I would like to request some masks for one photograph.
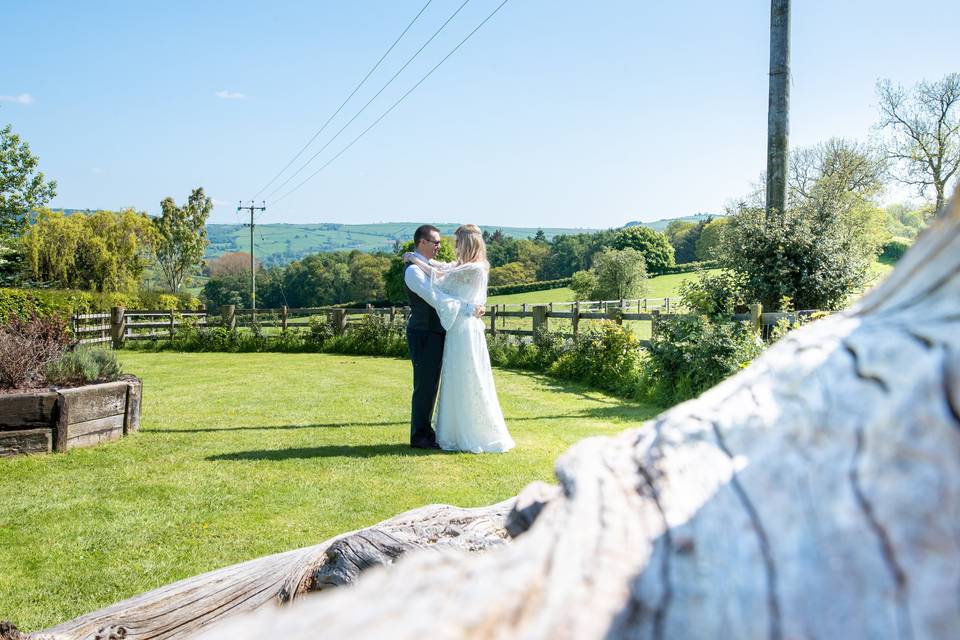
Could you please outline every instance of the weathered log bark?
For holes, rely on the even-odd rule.
[[[29,636],[30,640],[96,640],[165,638],[185,635],[225,616],[231,616],[272,603],[286,604],[308,592],[321,590],[354,581],[359,573],[372,566],[391,563],[402,554],[415,549],[481,551],[502,544],[507,537],[506,520],[515,501],[511,499],[488,507],[466,509],[442,505],[432,505],[409,511],[369,528],[341,535],[317,545],[261,558],[214,571],[165,586]],[[6,639],[0,626],[0,640]],[[19,638],[10,631],[10,638]]]
[[[370,570],[354,586],[304,598],[288,607],[262,607],[251,615],[231,617],[198,633],[205,638],[438,638],[457,637],[594,638],[815,637],[950,638],[960,626],[960,202],[955,197],[952,210],[919,240],[888,279],[851,309],[793,332],[741,373],[694,400],[680,405],[641,427],[610,438],[592,438],[575,445],[557,463],[559,491],[537,484],[522,492],[506,524],[502,519],[506,504],[487,514],[482,541],[499,541],[501,525],[518,538],[485,554],[468,555],[455,548],[445,553],[412,553],[391,567]],[[354,577],[348,541],[263,559],[196,578],[207,597],[197,601],[191,580],[153,592],[168,616],[166,626],[153,626],[138,598],[53,630],[64,638],[94,637],[92,629],[126,620],[131,637],[160,637],[199,628],[188,619],[201,614],[206,622],[224,616],[236,596],[245,610],[313,584],[340,584]],[[412,512],[380,525],[389,531],[403,520],[404,549],[430,545],[436,537],[418,529],[423,513]]]

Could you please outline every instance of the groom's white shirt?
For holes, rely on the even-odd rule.
[[[405,270],[404,279],[406,286],[437,311],[443,304],[455,303],[460,305],[461,312],[466,315],[473,315],[475,311],[475,305],[468,303],[462,303],[458,300],[438,290],[431,285],[429,278],[421,269],[413,264],[409,264]],[[418,252],[413,253],[428,265],[431,261]]]

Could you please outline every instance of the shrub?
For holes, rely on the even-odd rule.
[[[734,306],[745,302],[743,290],[742,278],[732,271],[725,270],[715,274],[701,271],[697,275],[696,279],[684,281],[679,288],[682,306],[696,314],[714,317],[729,315],[734,312]]]
[[[708,316],[663,317],[659,322],[657,334],[651,340],[647,358],[642,362],[644,390],[650,399],[662,403],[673,404],[696,396],[745,366],[763,350],[763,342],[748,329],[745,323],[714,322]]]
[[[103,348],[87,347],[81,345],[72,350],[63,353],[45,367],[45,375],[47,382],[60,386],[113,381],[118,379],[123,372],[114,352]]]
[[[600,389],[628,397],[637,396],[638,389],[641,355],[639,340],[628,330],[613,322],[603,320],[599,325],[580,332],[569,348],[564,351],[549,368],[549,372],[559,378],[580,381]]]
[[[883,261],[890,264],[895,263],[904,255],[911,245],[911,241],[907,238],[899,237],[895,237],[888,241],[883,246],[880,258]]]
[[[0,327],[0,387],[12,388],[38,386],[44,382],[43,373],[47,365],[58,358],[70,345],[70,337],[63,321],[59,316],[41,317],[34,313],[27,321],[16,315],[12,316],[4,326]]]
[[[346,332],[328,341],[324,350],[339,353],[362,355],[377,355],[402,357],[408,354],[404,322],[399,319],[392,321],[379,315],[365,315],[361,321],[352,325]]]

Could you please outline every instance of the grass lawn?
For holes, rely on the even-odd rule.
[[[562,302],[570,302],[576,300],[573,291],[569,287],[489,297],[488,304],[512,304]],[[695,272],[662,275],[649,278],[647,284],[646,298],[679,298],[679,287],[682,282],[697,277]],[[707,270],[709,274],[718,270]]]
[[[553,460],[569,446],[585,436],[616,433],[658,413],[659,407],[625,402],[573,385],[561,385],[543,377],[496,370],[500,399],[518,449],[503,455],[475,455],[415,451],[407,447],[410,365],[403,360],[310,354],[194,354],[122,352],[124,369],[144,379],[142,432],[117,442],[61,454],[0,459],[0,619],[10,619],[23,630],[40,629],[170,582],[247,559],[320,542],[338,533],[370,525],[407,509],[438,502],[474,507],[506,499],[535,479],[552,480]]]

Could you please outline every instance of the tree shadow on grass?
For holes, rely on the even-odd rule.
[[[273,430],[325,429],[331,428],[366,427],[393,426],[409,426],[409,421],[381,421],[377,422],[341,422],[283,425],[259,425],[228,427],[204,427],[177,429],[159,429],[149,428],[143,429],[144,432],[155,433],[171,433],[175,434],[188,433],[210,433],[240,431]]]
[[[244,451],[220,454],[207,457],[207,461],[232,461],[265,460],[277,461],[291,459],[322,458],[339,457],[368,458],[384,456],[404,456],[411,457],[441,455],[455,453],[434,449],[415,449],[406,444],[372,444],[370,445],[328,445],[324,446],[267,450]]]

